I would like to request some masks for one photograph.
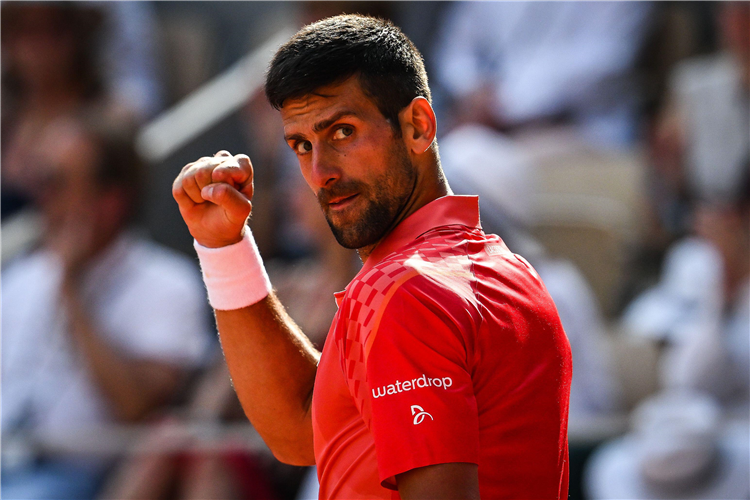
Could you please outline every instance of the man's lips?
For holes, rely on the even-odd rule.
[[[350,195],[334,198],[328,202],[328,207],[335,210],[341,209],[347,206],[352,203],[355,198],[359,195],[359,193],[355,193]]]

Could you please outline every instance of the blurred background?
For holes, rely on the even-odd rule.
[[[483,225],[535,265],[554,299],[573,350],[574,370],[569,422],[571,498],[750,498],[749,420],[750,364],[750,3],[746,2],[124,2],[2,2],[2,497],[7,498],[291,499],[317,497],[314,470],[278,464],[244,417],[226,372],[188,233],[171,196],[171,183],[184,164],[222,149],[250,154],[257,174],[251,226],[281,300],[316,345],[321,347],[336,306],[330,294],[344,287],[360,267],[355,254],[337,246],[283,139],[280,119],[261,93],[265,68],[275,49],[303,24],[343,12],[378,15],[395,21],[424,54],[439,123],[438,141],[445,173],[456,194],[479,194]]]

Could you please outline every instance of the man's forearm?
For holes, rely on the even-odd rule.
[[[314,464],[310,403],[319,354],[285,311],[274,295],[246,223],[252,210],[253,170],[249,157],[243,155],[233,156],[224,150],[211,157],[204,157],[185,166],[175,180],[172,192],[190,232],[194,238],[211,304],[214,308],[222,345],[234,386],[246,414],[277,458],[286,462],[301,465]]]
[[[314,461],[310,406],[314,381],[320,354],[288,315],[272,292],[268,297],[248,307],[232,311],[215,310],[216,318],[222,346],[234,386],[246,415],[278,459],[297,465],[313,465]]]

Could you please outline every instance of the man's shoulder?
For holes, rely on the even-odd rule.
[[[443,307],[450,307],[453,303],[465,308],[466,302],[474,302],[472,262],[469,256],[460,230],[440,228],[429,232],[387,256],[371,268],[355,277],[347,289],[342,306],[345,310],[345,319],[356,321],[365,327],[382,316],[393,299],[404,293],[416,296],[424,303],[439,304]]]
[[[380,312],[396,297],[404,293],[417,296],[426,306],[437,306],[442,309],[496,307],[503,304],[519,302],[519,298],[537,303],[548,293],[535,269],[522,257],[512,252],[497,235],[483,233],[482,229],[448,226],[431,230],[383,259],[371,268],[357,276],[347,289],[345,300],[352,301],[354,314],[349,314],[349,319],[360,319],[370,313],[369,309]],[[477,294],[478,285],[484,290],[492,289],[492,293]]]

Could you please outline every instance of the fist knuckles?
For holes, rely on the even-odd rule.
[[[226,151],[220,151],[211,157],[203,157],[194,162],[185,165],[173,184],[173,195],[190,232],[197,241],[205,246],[218,247],[233,243],[241,239],[242,230],[252,209],[251,201],[253,193],[253,173],[251,161],[246,155],[232,155]]]

